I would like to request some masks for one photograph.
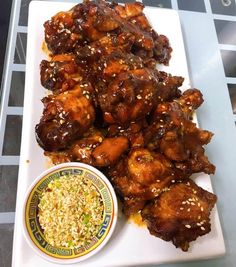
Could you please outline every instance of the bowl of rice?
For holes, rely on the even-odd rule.
[[[95,254],[105,246],[114,231],[117,219],[118,210],[117,199],[113,188],[108,179],[98,170],[93,167],[86,164],[69,162],[57,165],[50,168],[39,175],[30,187],[27,193],[24,205],[23,218],[24,231],[26,239],[35,252],[44,258],[52,262],[57,263],[69,264],[79,262],[88,258]]]

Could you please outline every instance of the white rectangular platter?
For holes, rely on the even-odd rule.
[[[49,267],[56,265],[48,262],[36,255],[27,244],[23,237],[22,216],[23,200],[27,189],[36,177],[47,167],[46,160],[41,149],[35,141],[34,129],[40,118],[43,107],[40,100],[45,96],[45,89],[40,85],[39,63],[47,57],[42,50],[42,44],[44,36],[44,32],[43,23],[56,13],[60,11],[70,9],[74,4],[70,3],[38,1],[30,2],[29,17],[26,72],[25,93],[23,123],[22,142],[18,186],[13,252],[12,267],[28,267],[32,266]],[[97,254],[90,259],[80,263],[79,266],[92,266],[101,267],[124,266],[133,266],[192,260],[197,260],[211,258],[225,254],[225,247],[217,211],[216,207],[211,214],[212,230],[209,234],[199,238],[192,243],[188,252],[183,252],[179,249],[176,249],[172,244],[150,235],[147,229],[139,227],[129,222],[120,214],[115,232],[112,238],[101,252]],[[146,7],[145,12],[154,29],[159,33],[165,34],[169,39],[173,49],[172,58],[168,67],[163,67],[167,72],[185,77],[184,89],[189,88],[189,77],[184,46],[179,18],[177,11],[171,10]],[[212,191],[211,181],[209,175],[201,174],[196,176],[195,181],[206,190]]]

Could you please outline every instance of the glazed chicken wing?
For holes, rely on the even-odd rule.
[[[49,50],[54,54],[59,54],[71,52],[73,51],[75,46],[79,43],[84,43],[83,37],[76,28],[76,26],[75,22],[73,18],[73,13],[72,11],[68,11],[66,12],[60,12],[51,18],[51,20],[47,21],[44,23],[45,33],[45,41]]]
[[[51,61],[43,60],[40,65],[40,70],[41,84],[47,89],[56,92],[65,91],[70,89],[74,87],[77,81],[82,79],[82,71],[77,65],[74,60],[74,56],[72,55],[66,54],[68,55],[60,55],[53,57]]]
[[[83,91],[79,85],[76,85],[74,89],[57,95],[51,95],[43,99],[44,108],[43,115],[40,121],[36,126],[36,137],[38,142],[43,149],[47,151],[55,151],[67,148],[73,141],[87,131],[92,124],[94,120],[95,114],[94,108],[90,100],[83,95]]]
[[[157,85],[158,81],[152,71],[147,69],[139,69],[120,73],[108,87],[107,92],[99,95],[99,102],[102,109],[104,113],[104,118],[106,122],[110,124],[118,122],[118,123],[122,124],[139,119],[144,118],[155,107],[158,100],[157,93]]]
[[[85,133],[84,133],[83,137],[73,142],[69,148],[63,151],[51,151],[53,152],[46,151],[44,154],[50,158],[53,164],[58,164],[66,162],[75,161],[82,162],[88,164],[93,165],[92,151],[99,145],[101,144],[104,139],[104,136],[101,131],[93,127],[92,127]]]
[[[118,136],[124,136],[128,138],[130,145],[131,148],[138,147],[144,147],[144,142],[143,129],[147,127],[147,122],[144,118],[143,120],[135,121],[132,122],[127,124],[128,125],[123,125],[115,124],[109,125],[108,130],[107,136],[111,137]]]
[[[185,170],[190,175],[196,172],[204,172],[209,174],[214,173],[215,169],[214,165],[210,163],[208,159],[204,154],[204,149],[202,146],[210,142],[213,135],[211,132],[197,128],[196,124],[189,120],[192,114],[192,111],[201,105],[203,101],[202,95],[198,89],[191,89],[184,92],[182,96],[176,101],[158,105],[156,111],[156,115],[163,123],[158,125],[162,127],[162,134],[158,144],[161,152],[169,159],[176,162],[175,165],[178,169]]]
[[[127,158],[122,160],[112,168],[109,173],[109,176],[115,187],[121,196],[123,200],[124,204],[124,212],[129,215],[140,210],[135,210],[134,207],[129,206],[129,203],[137,202],[137,207],[141,206],[138,202],[144,205],[147,200],[152,199],[160,194],[164,190],[169,187],[169,185],[175,181],[175,179],[182,179],[183,177],[176,175],[174,167],[172,163],[165,157],[159,153],[150,152],[146,149],[142,148],[134,148],[129,154]]]
[[[49,157],[53,164],[57,164],[70,161],[82,162],[97,167],[103,167],[110,166],[117,162],[120,158],[123,153],[127,150],[129,146],[128,139],[125,137],[121,137],[105,138],[101,131],[92,127],[84,135],[83,137],[73,142],[71,146],[67,150],[61,151],[51,151],[53,152],[46,151],[45,155]]]
[[[128,21],[128,25],[133,24],[130,28],[133,29],[133,25],[138,29],[133,32],[135,36],[135,41],[133,49],[132,47],[132,52],[137,55],[143,58],[145,64],[150,64],[150,59],[152,58],[159,63],[164,63],[162,64],[168,65],[170,58],[172,50],[169,44],[169,41],[167,37],[163,35],[158,35],[152,28],[143,12],[144,5],[138,2],[133,3],[126,3],[124,6],[118,5],[115,7],[115,11],[119,14],[120,17]],[[155,63],[151,65],[155,68]],[[152,64],[154,62],[151,60]]]
[[[215,195],[205,190],[198,186],[191,180],[187,180],[187,181],[174,184],[170,186],[169,190],[163,193],[149,204],[146,205],[141,214],[148,227],[151,234],[167,241],[172,241],[175,246],[180,248],[184,251],[187,251],[189,247],[189,243],[197,238],[210,232],[211,227],[210,222],[210,212],[215,204],[217,199]]]

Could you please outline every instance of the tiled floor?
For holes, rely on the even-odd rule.
[[[25,64],[26,58],[26,50],[27,34],[25,33],[19,33],[17,34],[16,47],[14,59],[14,63],[19,64]]]
[[[215,25],[218,39],[219,43],[222,44],[236,45],[236,35],[231,33],[234,32],[236,28],[236,21],[216,20],[218,19],[214,20]]]
[[[12,224],[0,224],[0,266],[3,267],[9,267],[11,266],[12,250],[12,243],[13,237],[14,225]]]
[[[234,84],[228,84],[228,88],[231,101],[232,109],[234,114],[236,114],[236,85]]]
[[[206,12],[204,0],[180,0],[176,1],[178,2],[178,8],[182,10],[185,10],[199,12]]]
[[[10,90],[9,100],[8,105],[11,106],[19,106],[19,107],[23,106],[24,94],[25,73],[26,72],[20,71],[13,71],[12,74]]]
[[[2,119],[0,133],[0,267],[9,267],[11,260],[11,251],[13,228],[13,224],[1,224],[1,215],[15,211],[15,200],[17,180],[18,168],[16,164],[20,151],[22,115],[23,100],[24,96],[25,66],[27,31],[27,26],[28,6],[31,0],[17,0],[18,10],[18,14],[16,11],[16,18],[19,18],[15,26],[13,25],[15,33],[13,40],[17,43],[10,52],[12,56],[12,62],[10,62],[10,71],[6,77],[7,81],[5,91],[9,90],[2,102],[7,107],[2,115]],[[214,22],[219,45],[219,51],[221,54],[230,98],[232,106],[232,113],[236,115],[236,83],[234,79],[236,75],[236,34],[232,34],[236,28],[236,23],[235,19],[236,13],[236,5],[235,0],[143,0],[143,3],[148,6],[155,6],[167,8],[175,8],[185,12],[196,12],[201,15],[203,13],[209,14]],[[1,36],[0,49],[0,75],[3,64],[5,42],[7,31],[7,22],[9,19],[9,12],[12,1],[1,1],[1,13],[7,16],[0,24],[0,32]],[[132,2],[132,0],[121,0],[118,2]],[[233,78],[231,82],[227,82],[227,78]],[[213,17],[216,15],[221,15],[220,18]],[[231,45],[230,49],[226,45]]]
[[[4,138],[3,149],[2,155],[19,155],[20,153],[21,134],[22,122],[22,116],[16,115],[8,115],[6,119],[6,125]]]
[[[18,170],[18,166],[10,165],[3,165],[5,166],[0,166],[0,212],[14,212],[15,210],[16,198],[16,194],[15,194],[17,187]]]
[[[236,51],[225,50],[221,50],[221,54],[223,62],[225,73],[226,76],[229,77],[236,77]]]
[[[171,1],[172,0],[144,0],[142,1],[145,6],[152,6],[166,8],[172,8]]]
[[[213,15],[214,14],[219,14],[235,16],[236,14],[236,4],[234,0],[210,0],[211,7]]]

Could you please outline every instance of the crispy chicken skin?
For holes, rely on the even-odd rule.
[[[184,92],[180,91],[185,79],[156,69],[157,64],[169,65],[172,49],[167,37],[154,31],[143,12],[144,6],[139,1],[122,5],[101,0],[85,0],[68,11],[60,12],[44,23],[45,33],[45,42],[50,53],[50,59],[42,61],[40,65],[40,76],[42,86],[49,90],[51,94],[42,100],[44,107],[42,116],[35,129],[37,142],[44,149],[44,153],[55,164],[66,162],[83,162],[96,167],[108,176],[122,202],[124,212],[127,217],[140,211],[143,218],[147,223],[150,233],[167,241],[172,241],[175,246],[187,251],[191,241],[210,231],[209,214],[216,201],[216,196],[202,189],[189,179],[191,175],[199,172],[214,173],[215,167],[206,157],[204,146],[209,143],[213,135],[211,132],[198,128],[192,119],[194,111],[203,103],[203,97],[199,89],[189,89]]]
[[[215,195],[205,190],[198,186],[191,180],[187,180],[187,181],[174,184],[170,186],[169,190],[163,193],[149,204],[147,204],[141,213],[143,219],[146,223],[151,234],[161,238],[162,239],[168,241],[172,241],[175,246],[180,248],[184,251],[188,250],[190,242],[195,240],[200,236],[204,235],[211,231],[210,218],[210,212],[215,204],[217,199]]]

